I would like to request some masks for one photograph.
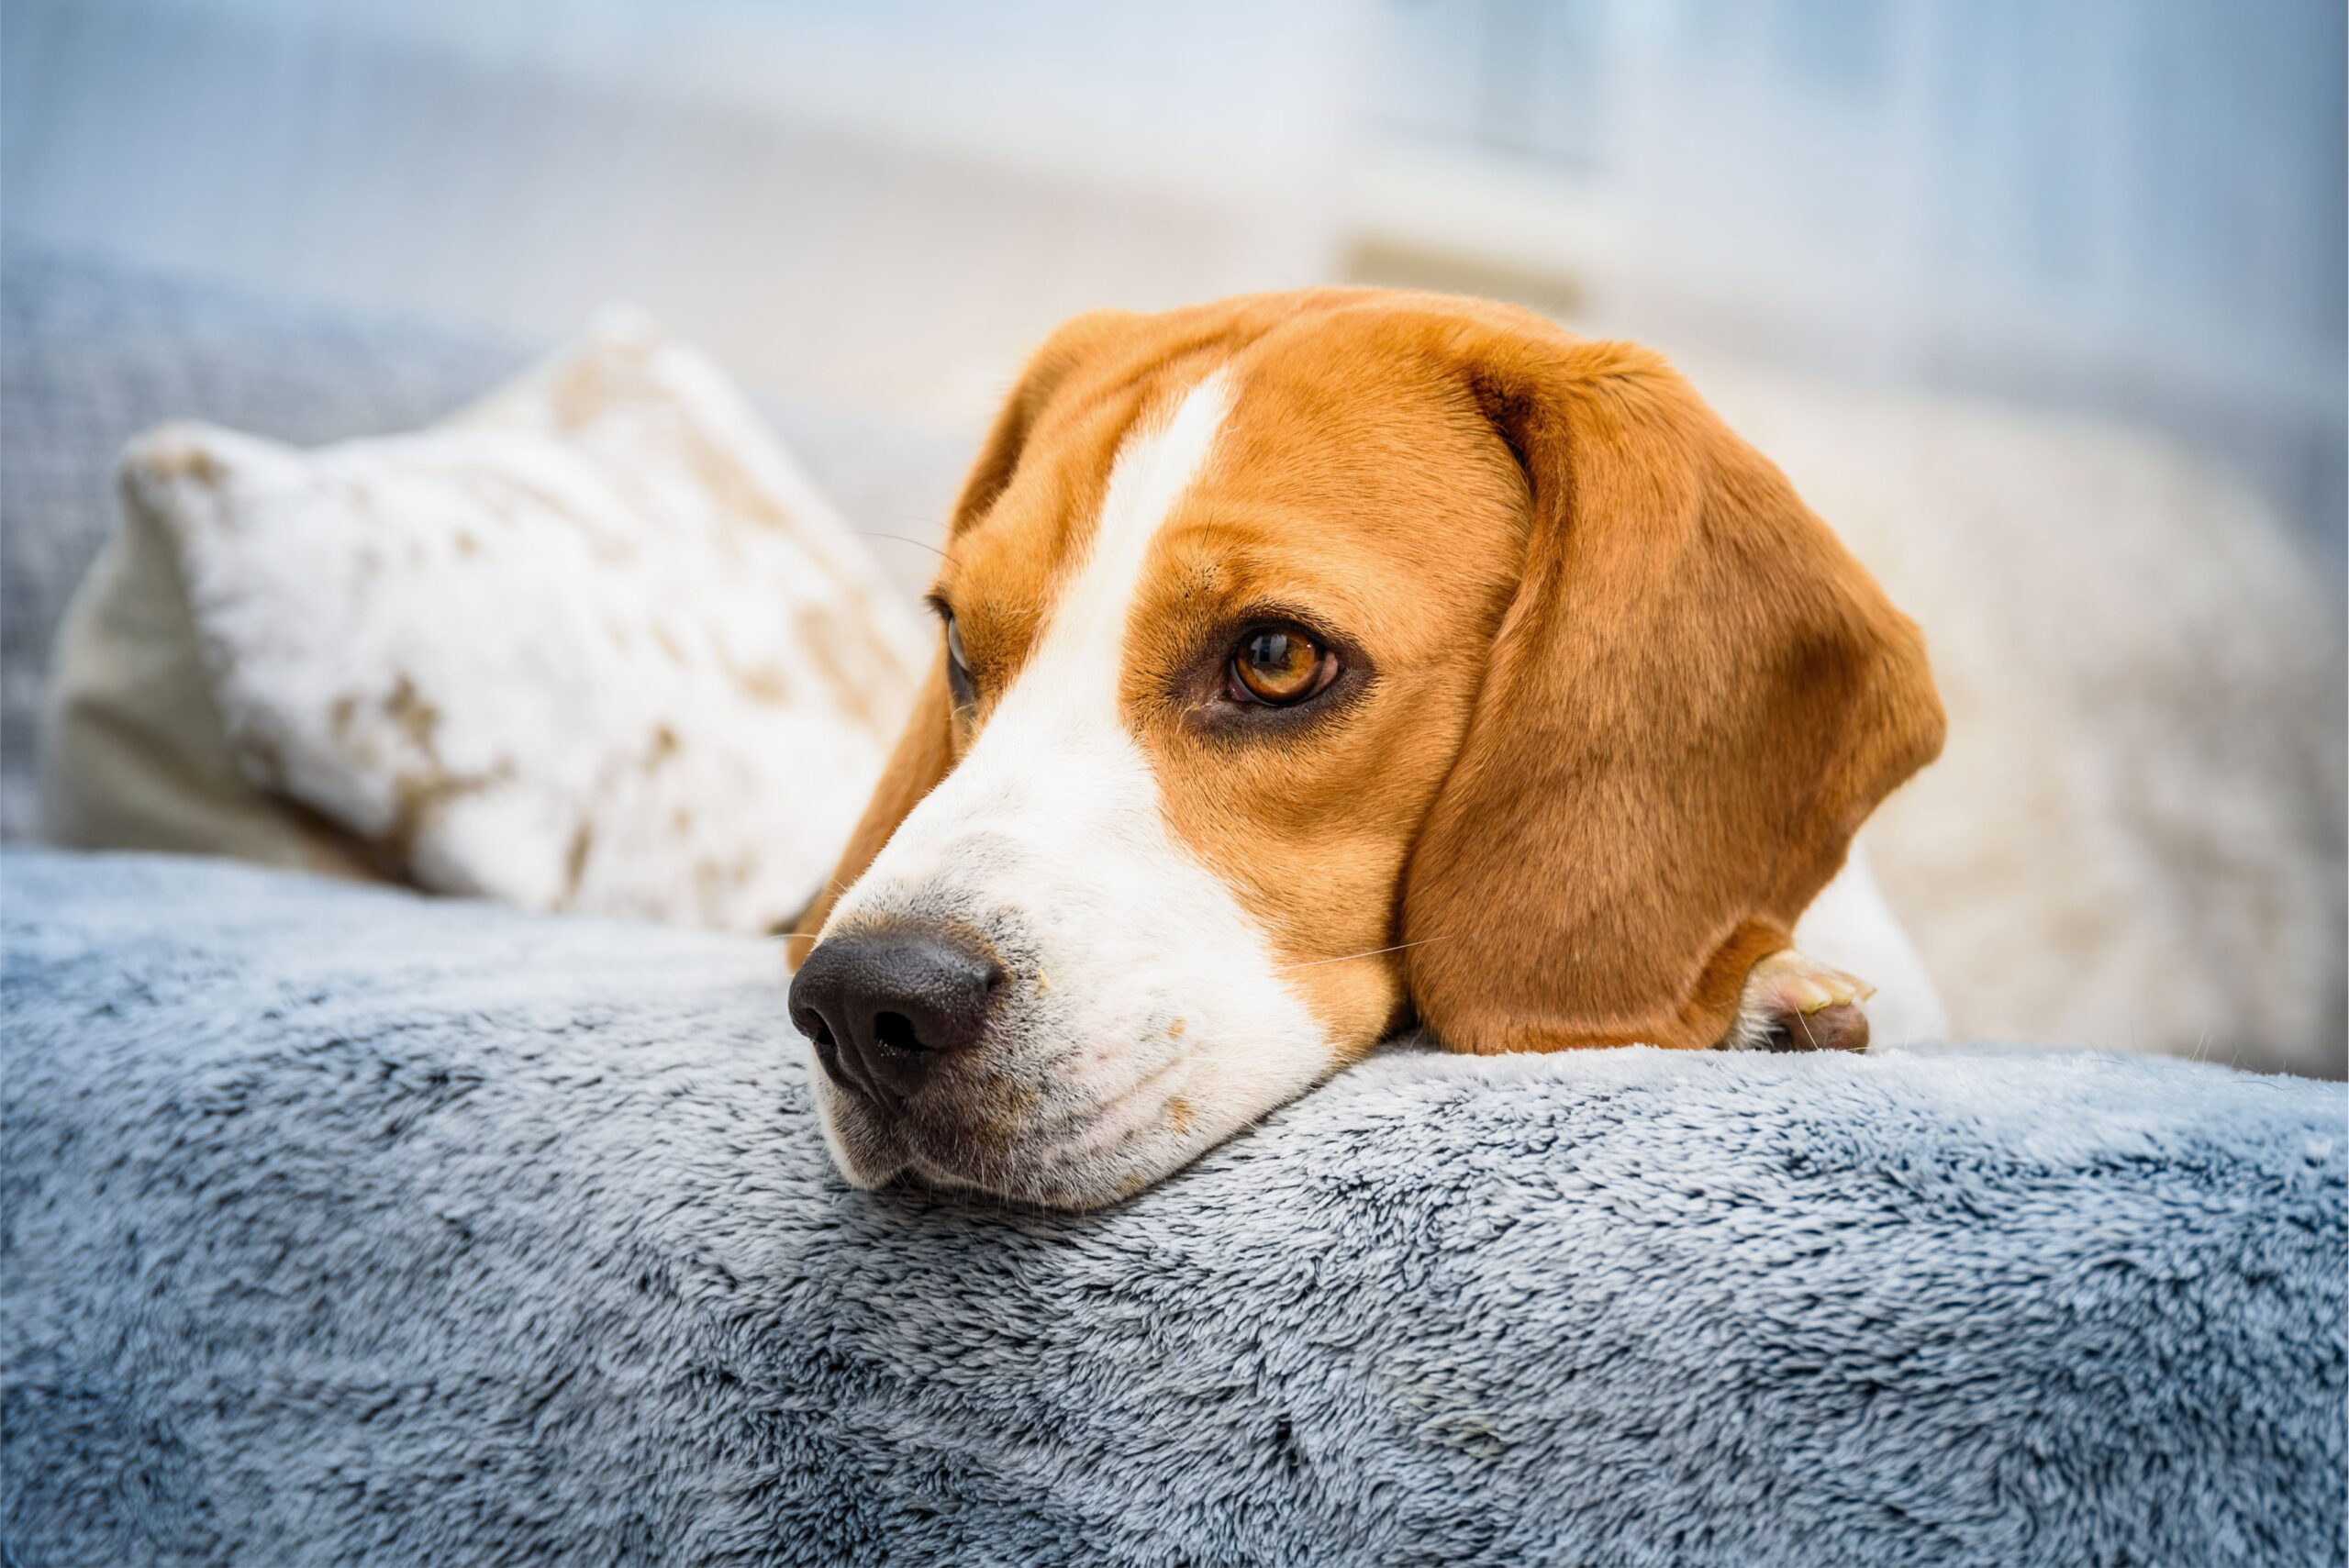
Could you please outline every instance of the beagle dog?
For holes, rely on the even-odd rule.
[[[1864,1044],[1872,980],[1877,1032],[1932,1033],[1939,1004],[1851,848],[1872,808],[1939,751],[1944,727],[1920,634],[1767,462],[1731,433],[1661,357],[1494,304],[1408,292],[1332,290],[1253,296],[1158,315],[1090,313],[1060,328],[1023,370],[957,500],[933,594],[941,642],[913,716],[794,958],[791,1017],[813,1042],[818,1113],[840,1168],[859,1186],[906,1174],[1049,1207],[1092,1207],[1139,1191],[1417,1020],[1453,1051],[1488,1053],[1643,1043],[1674,1049]]]

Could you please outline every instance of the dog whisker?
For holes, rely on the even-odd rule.
[[[919,539],[898,534],[876,531],[873,532],[860,532],[857,537],[904,543],[929,550],[953,564],[960,565],[959,561],[946,550]]]
[[[1395,952],[1427,944],[1444,938],[1437,936],[1368,951],[1319,960],[1303,962],[1280,966],[1283,970],[1313,967]]]

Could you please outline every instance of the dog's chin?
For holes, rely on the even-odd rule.
[[[863,1097],[835,1084],[810,1061],[819,1124],[836,1164],[852,1186],[871,1191],[905,1179],[929,1187],[980,1193],[1017,1206],[1077,1211],[1099,1208],[1130,1197],[1193,1160],[1216,1140],[1197,1136],[1163,1105],[1137,1114],[1130,1105],[1072,1127],[1063,1122],[1050,1140],[1028,1138],[999,1125],[985,1131],[952,1116],[885,1115]]]

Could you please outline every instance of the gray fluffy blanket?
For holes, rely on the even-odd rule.
[[[826,1163],[772,944],[610,924],[537,918],[195,862],[19,855],[5,862],[5,1504],[0,1554],[9,1562],[918,1562],[2225,1563],[2337,1561],[2344,1523],[2344,1102],[2341,1087],[2169,1062],[1987,1050],[1858,1059],[1687,1056],[1637,1050],[1478,1062],[1393,1049],[1115,1212],[1058,1218],[922,1194],[857,1195]]]

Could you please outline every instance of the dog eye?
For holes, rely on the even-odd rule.
[[[1300,703],[1324,690],[1339,672],[1336,657],[1297,628],[1290,627],[1263,627],[1245,633],[1230,659],[1227,690],[1234,701],[1280,706]]]
[[[959,709],[974,706],[976,699],[975,685],[969,670],[958,623],[950,612],[943,612],[949,682],[954,704]]]

